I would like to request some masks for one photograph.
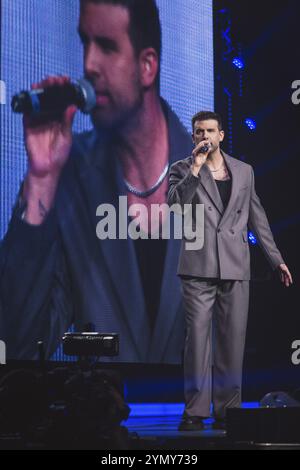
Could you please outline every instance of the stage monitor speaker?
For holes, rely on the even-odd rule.
[[[227,410],[226,418],[227,430],[227,437],[234,442],[272,443],[300,443],[300,407],[262,407],[252,409],[232,408]]]

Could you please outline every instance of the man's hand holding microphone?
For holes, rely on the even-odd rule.
[[[22,196],[26,203],[26,210],[24,216],[24,220],[33,225],[38,225],[42,223],[53,204],[61,172],[68,158],[72,143],[72,122],[77,109],[76,106],[69,106],[62,114],[60,120],[47,120],[43,117],[24,114],[23,120],[24,128],[24,138],[28,159],[28,170],[24,181],[23,194]],[[32,85],[32,89],[46,88],[54,85],[63,85],[69,81],[69,77],[50,77],[40,82]]]
[[[33,84],[29,92],[23,91],[13,97],[12,102],[12,108],[14,112],[23,113],[24,137],[28,160],[28,170],[24,181],[22,197],[26,208],[21,217],[32,225],[40,225],[53,205],[59,180],[63,169],[69,157],[72,144],[72,125],[75,114],[78,109],[87,114],[92,110],[96,103],[95,91],[91,83],[84,78],[73,83],[68,76],[54,76],[47,78],[39,83]]]
[[[194,176],[198,177],[200,171],[202,167],[205,163],[207,159],[209,153],[211,149],[211,145],[208,139],[203,139],[200,143],[196,145],[192,153],[193,161],[191,168],[191,170]]]

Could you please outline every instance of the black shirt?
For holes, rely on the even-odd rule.
[[[229,180],[215,180],[216,183],[223,203],[224,209],[226,208],[230,198],[231,192],[231,179],[227,179]]]

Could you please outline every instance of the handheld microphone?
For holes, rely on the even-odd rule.
[[[67,83],[63,85],[55,85],[44,88],[36,89],[28,91],[22,91],[18,94],[13,96],[11,104],[12,110],[17,113],[28,114],[32,116],[44,115],[58,115],[64,111],[69,105],[75,105],[84,113],[89,114],[96,104],[96,96],[95,91],[91,83],[84,78],[73,83]]]
[[[203,153],[203,154],[208,152],[210,148],[210,145],[209,144],[205,144],[199,151],[199,153]]]

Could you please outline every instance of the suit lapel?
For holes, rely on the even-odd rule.
[[[206,164],[201,169],[201,184],[204,189],[210,198],[212,202],[216,207],[222,216],[224,211],[224,207],[222,202],[218,188],[213,177],[212,176],[210,171]]]
[[[227,206],[225,210],[220,195],[217,185],[207,165],[204,165],[201,170],[201,184],[204,189],[210,198],[212,202],[216,207],[220,213],[222,217],[223,222],[226,218],[229,213],[230,214],[234,201],[238,193],[239,183],[238,185],[239,166],[236,165],[235,159],[226,154],[225,152],[221,151],[230,174],[232,182],[230,199]]]
[[[239,186],[239,178],[240,166],[236,164],[236,160],[228,155],[226,153],[222,152],[223,158],[224,156],[225,161],[230,173],[232,181],[230,198],[227,205],[222,217],[222,225],[226,220],[227,216],[230,214],[236,198],[238,194]]]

